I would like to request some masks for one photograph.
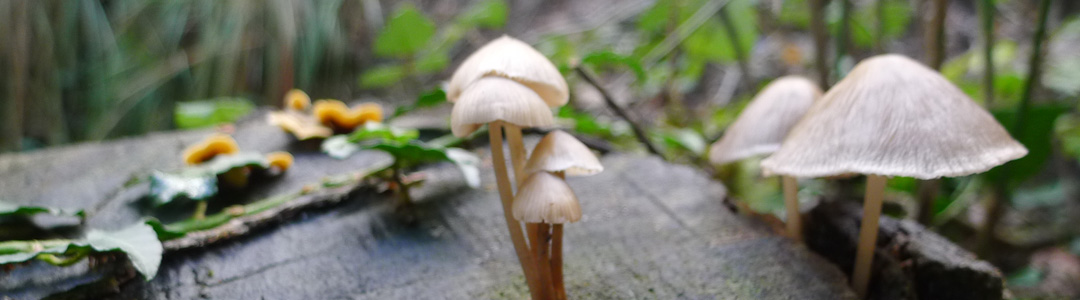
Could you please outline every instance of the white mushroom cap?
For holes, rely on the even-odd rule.
[[[785,76],[772,82],[759,92],[727,129],[721,139],[710,147],[709,158],[712,163],[719,165],[757,155],[773,153],[779,149],[783,140],[794,125],[802,118],[813,102],[822,96],[822,92],[815,83],[805,78],[796,76]]]
[[[554,121],[551,110],[538,95],[528,88],[510,79],[500,77],[491,76],[481,78],[469,86],[454,106],[451,113],[451,128],[454,135],[460,137],[468,135],[484,124],[495,121],[502,121],[524,127],[541,127],[553,125]]]
[[[543,137],[535,147],[525,167],[525,172],[530,173],[543,171],[552,172],[564,172],[568,176],[579,176],[592,175],[603,171],[603,167],[597,158],[590,149],[570,134],[557,130],[549,133]]]
[[[946,176],[962,176],[981,172],[1026,155],[1027,150],[1010,135],[991,115],[938,73],[908,58],[898,55],[881,55],[861,61],[849,75],[826,93],[822,99],[814,103],[803,119],[791,130],[780,149],[761,163],[766,175],[777,174],[801,177],[818,177],[852,173],[913,177],[920,179],[930,179]]]
[[[548,106],[555,107],[565,105],[569,99],[569,90],[565,79],[556,67],[542,54],[526,43],[508,36],[503,36],[490,42],[473,53],[463,62],[453,74],[447,87],[447,97],[450,102],[456,102],[467,87],[484,76],[493,75],[512,79],[528,87],[538,94]]]
[[[579,221],[582,215],[577,197],[564,180],[548,172],[537,172],[528,177],[523,183],[514,199],[512,210],[514,218],[527,223],[541,223],[558,224],[571,223]]]

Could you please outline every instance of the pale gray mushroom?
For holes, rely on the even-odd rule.
[[[549,172],[561,172],[567,176],[584,176],[597,174],[603,171],[603,166],[589,148],[582,143],[573,136],[560,130],[555,130],[544,136],[534,148],[525,166],[525,173],[531,173],[544,171]]]
[[[875,245],[886,176],[900,176],[930,179],[945,176],[962,176],[986,171],[1005,162],[1023,157],[1028,152],[991,115],[941,75],[911,59],[898,55],[880,55],[862,61],[842,80],[826,93],[822,99],[814,103],[804,118],[792,129],[779,150],[761,163],[765,173],[801,177],[821,177],[852,173],[867,174],[867,183],[864,210],[852,286],[861,295],[865,295],[869,281],[873,250]]]
[[[555,107],[565,105],[569,98],[569,90],[565,79],[555,66],[541,53],[524,42],[505,35],[490,42],[473,53],[461,64],[451,77],[446,89],[447,97],[450,102],[456,102],[472,83],[484,77],[492,75],[512,79],[530,88],[542,98],[548,106]]]
[[[724,136],[710,147],[709,158],[711,163],[720,165],[758,155],[768,154],[778,150],[791,128],[802,118],[813,102],[822,96],[822,92],[814,82],[800,76],[786,76],[775,80],[758,93],[737,118],[725,131]],[[787,234],[797,240],[801,240],[801,222],[797,192],[797,178],[783,175],[781,179],[785,199]]]

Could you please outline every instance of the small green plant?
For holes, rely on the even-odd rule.
[[[82,237],[75,239],[34,240],[22,241],[8,241],[0,242],[0,265],[24,262],[36,259],[57,266],[69,266],[80,261],[92,253],[101,253],[118,251],[124,253],[131,262],[134,268],[148,281],[155,277],[162,258],[163,248],[155,232],[148,224],[138,223],[131,226],[113,232],[90,229]]]

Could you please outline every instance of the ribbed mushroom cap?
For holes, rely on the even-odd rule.
[[[568,176],[583,176],[596,174],[603,171],[603,167],[597,158],[590,149],[570,134],[557,130],[549,133],[543,137],[535,147],[525,167],[525,172],[529,173],[545,171],[550,172],[564,172]]]
[[[571,189],[564,180],[548,172],[537,172],[528,177],[523,183],[514,199],[512,210],[515,219],[528,223],[542,223],[557,224],[572,223],[580,220],[582,214],[578,200]]]
[[[461,95],[460,99],[454,106],[451,113],[451,127],[453,135],[463,137],[471,133],[484,124],[500,120],[523,127],[540,127],[553,125],[554,121],[551,110],[538,95],[528,88],[510,79],[500,77],[491,76],[482,78],[475,82]]]
[[[813,102],[822,96],[822,92],[814,82],[799,76],[786,76],[772,82],[759,92],[727,129],[721,139],[710,147],[709,158],[712,163],[719,165],[757,155],[772,153],[779,149],[783,140],[794,125],[802,118]]]
[[[779,150],[761,163],[766,175],[779,174],[800,177],[817,177],[853,173],[911,177],[929,179],[945,176],[962,176],[981,172],[1027,154],[1026,148],[1011,138],[1007,131],[988,113],[938,73],[908,58],[898,55],[881,55],[861,61],[849,75],[826,93],[822,99],[814,103],[804,118],[792,129]]]
[[[469,56],[458,68],[453,74],[447,87],[447,97],[450,102],[457,102],[468,86],[485,76],[493,75],[512,79],[530,88],[541,97],[548,106],[555,107],[565,105],[570,97],[567,83],[556,67],[542,54],[526,43],[508,36],[503,36],[488,43]]]

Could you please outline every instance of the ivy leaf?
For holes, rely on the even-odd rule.
[[[394,164],[401,168],[410,168],[417,165],[425,163],[444,161],[451,161],[444,149],[425,146],[416,140],[405,144],[399,144],[381,143],[364,147],[366,149],[380,150],[389,154],[395,159]]]
[[[349,141],[355,143],[371,140],[376,140],[381,142],[398,143],[406,143],[410,141],[415,140],[419,137],[419,132],[414,129],[406,129],[394,127],[377,122],[368,122],[361,128],[353,132],[349,137]]]
[[[646,80],[646,73],[639,60],[633,57],[619,54],[608,50],[604,50],[587,54],[582,60],[582,63],[590,65],[594,68],[601,69],[616,66],[624,66],[629,68],[634,72],[635,76],[639,82]]]
[[[94,230],[88,232],[84,243],[99,252],[118,251],[124,252],[136,270],[143,275],[148,281],[156,275],[162,259],[163,248],[156,233],[151,226],[144,223],[138,223],[115,232],[109,232]]]
[[[502,0],[486,0],[475,4],[459,16],[457,23],[463,26],[474,26],[482,28],[487,28],[496,29],[505,26],[509,9],[506,2]]]
[[[435,88],[425,92],[419,96],[414,104],[401,106],[396,109],[392,117],[397,117],[417,109],[437,106],[447,101],[446,93],[440,88]]]
[[[226,123],[232,123],[254,110],[255,106],[250,101],[240,98],[224,98],[201,101],[178,102],[174,116],[177,127],[183,129],[198,128],[211,126]]]
[[[392,85],[403,79],[406,75],[404,67],[397,65],[385,65],[366,70],[361,74],[360,81],[360,86],[364,88],[380,88]]]
[[[1055,135],[1061,143],[1064,153],[1076,159],[1080,159],[1080,116],[1074,113],[1062,116],[1055,122]]]
[[[1029,111],[1025,119],[1027,123],[1023,132],[1011,132],[1012,136],[1024,145],[1030,151],[1025,157],[1009,162],[988,172],[989,176],[999,183],[1006,183],[1010,188],[1014,188],[1027,179],[1037,174],[1042,170],[1045,163],[1052,151],[1052,139],[1056,119],[1067,110],[1060,105],[1035,105]],[[1017,113],[1013,110],[1006,111],[995,111],[993,114],[1001,124],[1006,125],[1006,128],[1011,128]],[[1008,169],[1007,175],[1002,169]]]
[[[416,62],[416,70],[422,73],[433,73],[438,72],[446,68],[446,67],[450,62],[450,57],[446,52],[435,50],[419,57]]]
[[[154,171],[150,177],[150,195],[156,205],[160,206],[168,203],[175,199],[182,198],[197,201],[203,201],[217,194],[217,178],[213,175],[201,174],[167,173],[158,171]]]
[[[220,155],[202,164],[186,168],[174,173],[156,171],[151,174],[150,181],[150,196],[156,205],[163,205],[179,198],[184,198],[197,201],[204,201],[217,194],[217,176],[235,168],[248,167],[259,169],[265,169],[269,167],[269,163],[262,154],[249,152],[230,155]]]
[[[82,218],[86,216],[84,210],[77,210],[73,212],[59,209],[37,206],[23,206],[11,203],[0,201],[0,217],[13,216],[29,216],[43,213],[58,216],[74,216]]]
[[[468,186],[475,189],[480,187],[480,172],[479,168],[480,162],[480,158],[471,152],[458,148],[448,148],[445,150],[447,158],[455,164],[459,169],[461,171]]]
[[[374,48],[375,55],[386,57],[406,58],[420,52],[429,42],[436,32],[436,27],[433,21],[411,5],[404,5],[397,9],[376,38]]]
[[[351,143],[348,135],[337,135],[326,139],[324,141],[321,145],[321,150],[326,153],[331,157],[337,159],[345,159],[361,149],[359,146],[352,142]]]
[[[182,231],[173,229],[168,225],[164,224],[159,220],[155,218],[148,218],[145,223],[152,228],[155,232],[157,236],[159,241],[166,241],[182,237],[186,235],[186,233]]]

